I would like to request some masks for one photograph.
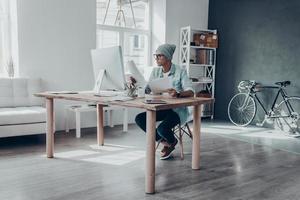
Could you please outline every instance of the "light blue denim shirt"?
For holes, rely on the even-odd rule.
[[[192,83],[187,74],[187,71],[183,68],[177,65],[173,64],[171,66],[170,72],[168,76],[172,78],[172,83],[173,87],[177,92],[186,91],[190,90],[194,92],[194,90],[192,86]],[[179,107],[179,108],[172,109],[179,115],[181,124],[185,123],[187,120],[189,115],[189,111],[187,107]],[[150,76],[149,81],[159,78],[163,78],[163,68],[161,67],[155,67],[152,71],[152,72]],[[145,88],[149,88],[148,86]]]

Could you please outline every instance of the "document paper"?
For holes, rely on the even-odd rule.
[[[145,78],[143,76],[136,66],[134,62],[134,61],[131,60],[127,62],[127,69],[129,69],[129,71],[134,78],[136,79],[138,86],[144,87],[146,84]]]
[[[166,92],[168,88],[169,89],[173,88],[172,84],[172,80],[171,77],[164,77],[166,78],[161,78],[155,79],[149,82],[149,86],[152,92],[155,93],[159,93]]]

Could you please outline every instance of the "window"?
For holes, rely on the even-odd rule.
[[[138,67],[143,67],[149,64],[150,52],[150,38],[151,32],[149,24],[150,15],[149,17],[150,9],[149,0],[97,0],[97,48],[109,47],[119,45],[122,47],[124,59],[124,63],[130,60],[134,61]],[[129,70],[125,69],[125,73]]]
[[[124,48],[123,46],[124,61],[126,62],[130,60],[133,60],[138,67],[144,67],[146,63],[147,65],[148,63],[148,45],[142,45],[144,44],[148,44],[148,37],[145,35],[141,34],[129,33],[125,33],[124,36]]]

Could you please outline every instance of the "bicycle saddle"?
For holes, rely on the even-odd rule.
[[[281,82],[276,82],[275,84],[280,86],[283,87],[281,86],[285,87],[291,84],[291,81],[283,81]]]

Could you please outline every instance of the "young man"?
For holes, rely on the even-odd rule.
[[[194,96],[194,91],[190,79],[188,78],[186,70],[172,63],[172,59],[176,46],[172,44],[164,44],[158,47],[154,55],[158,67],[153,69],[149,81],[158,78],[171,77],[173,87],[168,90],[169,95],[175,98],[190,97]],[[186,121],[189,114],[187,107],[182,107],[180,108],[156,111],[156,121],[161,121],[156,130],[156,141],[160,141],[164,146],[161,152],[161,160],[167,159],[170,157],[178,141],[175,137],[172,128],[178,124],[183,123]],[[142,130],[146,132],[146,112],[142,112],[136,116],[135,120],[137,124]],[[149,87],[146,87],[146,93],[150,93],[151,91]]]

